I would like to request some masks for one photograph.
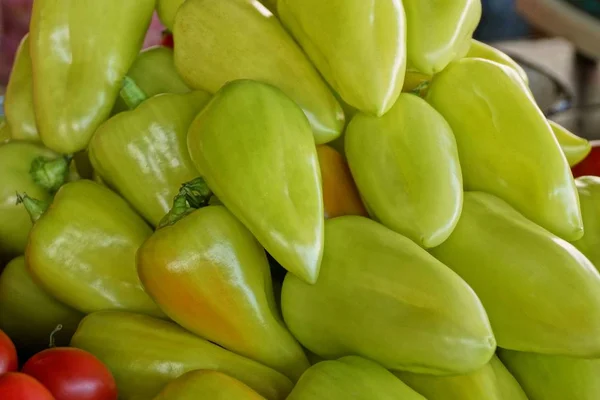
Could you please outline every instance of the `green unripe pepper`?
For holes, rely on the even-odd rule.
[[[591,151],[591,142],[572,133],[554,121],[548,121],[559,144],[570,166],[574,166],[586,158]]]
[[[529,80],[525,70],[514,60],[509,56],[500,50],[494,47],[473,39],[466,57],[471,58],[482,58],[502,64],[515,70],[527,85]]]
[[[577,240],[584,234],[577,192],[571,171],[548,122],[536,103],[527,86],[513,69],[494,62],[477,58],[466,58],[452,64],[435,76],[428,90],[426,100],[443,115],[450,125],[456,138],[465,186],[466,190],[487,192],[503,199],[528,218],[565,240]]]
[[[585,230],[584,236],[579,240],[572,242],[595,266],[600,271],[600,177],[592,176],[585,176],[576,179],[576,184],[578,189]]]
[[[175,21],[175,17],[178,9],[183,4],[185,0],[157,0],[156,8],[159,18],[162,23],[168,30],[173,31]]]
[[[230,83],[222,88],[193,122],[188,133],[188,147],[192,160],[210,188],[228,209],[249,229],[267,251],[285,268],[307,282],[313,283],[317,280],[322,253],[324,214],[320,171],[316,148],[308,121],[300,108],[280,90],[272,86],[253,81],[243,80]]]
[[[481,300],[488,314],[499,346],[513,350],[586,357],[600,357],[600,275],[590,262],[575,247],[525,218],[504,201],[492,195],[479,192],[466,192],[461,217],[453,233],[444,243],[430,251],[434,256],[454,270],[470,285]]]
[[[325,246],[320,276],[314,285],[307,284],[290,273],[285,277],[282,294],[282,310],[285,322],[300,343],[314,353],[327,359],[350,355],[359,355],[377,362],[389,369],[441,375],[466,373],[480,368],[488,362],[495,350],[495,340],[484,309],[472,289],[457,275],[409,239],[367,218],[355,216],[345,216],[325,221]]]
[[[293,385],[285,376],[256,362],[226,350],[219,346],[192,334],[173,323],[138,314],[111,311],[91,314],[83,319],[71,342],[72,346],[91,352],[109,368],[115,378],[121,400],[145,400],[153,398],[170,382],[187,372],[200,369],[209,369],[224,373],[244,383],[269,400],[284,400],[291,390]]]

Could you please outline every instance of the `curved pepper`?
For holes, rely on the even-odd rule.
[[[26,253],[28,267],[37,281],[52,295],[64,303],[85,313],[102,310],[119,309],[129,310],[162,316],[157,306],[144,291],[137,275],[135,264],[135,255],[138,248],[151,233],[150,229],[125,201],[105,187],[91,181],[82,180],[65,184],[56,194],[51,206],[46,210],[33,210],[41,213],[30,232]],[[36,207],[26,197],[25,204],[31,210]]]
[[[465,193],[464,205],[460,221],[449,239],[441,245],[431,250],[432,254],[455,271],[470,285],[481,300],[488,314],[499,346],[514,350],[587,357],[600,357],[600,275],[593,266],[575,247],[528,220],[502,200],[494,196],[479,192]]]
[[[419,86],[424,84],[432,79],[431,75],[424,74],[420,72],[413,69],[407,69],[403,87],[402,92],[412,92],[416,90]]]
[[[482,11],[481,0],[438,0],[434,1],[414,0],[403,0],[404,8],[406,12],[407,32],[408,62],[410,66],[427,75],[433,75],[440,72],[452,61],[462,58],[467,52],[471,44],[472,35],[480,20]]]
[[[156,226],[169,210],[171,202],[182,184],[197,177],[198,173],[191,160],[187,149],[186,138],[189,125],[210,99],[210,94],[200,91],[184,94],[166,94],[158,95],[145,101],[134,110],[116,115],[101,125],[93,136],[89,146],[90,158],[95,170],[106,184],[114,188],[152,225]]]
[[[248,357],[283,373],[295,381],[310,366],[300,346],[285,327],[276,309],[269,266],[264,250],[247,229],[224,206],[210,206],[192,212],[173,224],[159,229],[139,248],[137,255],[138,273],[145,288],[165,313],[181,326],[194,333],[241,355]]]
[[[414,391],[384,368],[376,363],[360,357],[348,356],[335,361],[324,361],[318,363],[307,370],[292,391],[287,400],[345,400],[349,399],[356,400],[424,400],[426,399]]]
[[[1,114],[0,116],[0,145],[10,141],[11,137],[10,129],[9,129],[8,125],[5,120],[5,119]]]
[[[595,266],[600,271],[600,177],[592,176],[585,176],[575,179],[578,190],[585,230],[584,236],[578,240],[571,243],[580,250]]]
[[[153,400],[197,400],[201,399],[220,400],[265,400],[265,398],[243,383],[227,375],[220,372],[207,370],[190,371],[168,384]]]
[[[6,90],[4,105],[4,109],[7,123],[11,131],[11,135],[13,139],[38,141],[40,140],[36,123],[34,110],[33,99],[32,64],[30,52],[29,35],[26,35],[22,40],[17,51],[15,60]]]
[[[390,369],[445,375],[470,372],[485,365],[495,352],[495,341],[486,314],[479,300],[463,280],[409,239],[367,218],[355,216],[347,216],[325,221],[325,245],[321,273],[315,285],[309,285],[289,273],[285,278],[282,294],[282,310],[286,324],[301,344],[316,354],[329,359],[352,354],[371,359]]]
[[[560,125],[552,121],[548,121],[559,144],[570,166],[573,166],[579,163],[586,158],[591,151],[591,142],[572,133]]]
[[[600,398],[600,359],[587,359],[556,356],[501,350],[499,356],[507,367],[519,382],[530,400],[596,400]]]
[[[495,355],[485,367],[466,375],[443,377],[402,372],[396,372],[395,375],[429,400],[529,400],[519,384],[498,358]]]
[[[444,117],[450,125],[456,138],[465,186],[466,190],[487,192],[502,198],[528,218],[566,240],[577,240],[583,235],[583,227],[576,188],[567,162],[545,117],[536,104],[528,88],[514,70],[497,63],[481,59],[467,58],[452,64],[434,78],[428,90],[427,99]]]
[[[148,98],[163,93],[172,93],[181,94],[190,92],[191,90],[182,79],[177,72],[174,62],[174,57],[172,48],[161,46],[154,46],[139,53],[133,64],[126,75],[132,79]],[[129,108],[122,98],[118,96],[112,114],[128,110]]]
[[[333,148],[327,145],[318,145],[317,151],[322,179],[323,192],[324,212],[325,218],[333,218],[345,215],[355,215],[368,216],[357,189],[347,163],[342,155]]]
[[[44,189],[36,184],[29,172],[34,159],[41,157],[52,159],[56,158],[57,154],[35,143],[19,141],[13,141],[0,146],[0,264],[3,259],[7,261],[24,253],[28,235],[32,225],[27,211],[21,205],[17,205],[17,193],[25,192],[36,198],[44,201],[50,199],[50,194]]]
[[[227,208],[248,228],[268,252],[285,268],[307,282],[314,283],[318,276],[322,253],[324,214],[320,172],[316,150],[309,124],[299,107],[279,90],[271,86],[256,82],[243,80],[230,83],[221,89],[192,124],[188,133],[188,146],[192,160],[210,187]]]
[[[155,0],[138,0],[134,1],[110,0],[87,2],[76,0],[59,1],[49,0],[35,0],[33,7],[30,28],[30,46],[33,65],[33,94],[37,124],[40,136],[46,146],[58,152],[68,154],[85,149],[95,130],[109,116],[121,87],[121,81],[135,59],[141,47],[154,10]]]
[[[209,369],[221,372],[241,381],[269,400],[283,400],[292,389],[292,382],[283,375],[254,361],[238,355],[188,332],[173,323],[138,314],[111,311],[91,314],[83,319],[71,342],[72,346],[91,352],[108,366],[116,380],[121,400],[150,399],[159,393],[165,385],[187,372],[200,369]]]
[[[162,23],[168,30],[172,32],[174,28],[175,20],[176,15],[179,8],[184,2],[186,0],[157,0],[156,9],[159,18]]]
[[[386,226],[406,236],[424,248],[435,247],[447,239],[456,225],[461,212],[463,192],[461,171],[456,143],[450,126],[436,110],[419,97],[411,94],[401,94],[393,108],[383,118],[360,114],[354,117],[347,129],[345,147],[350,169],[367,207],[374,216]]]
[[[61,303],[49,295],[34,282],[25,265],[25,260],[22,256],[12,260],[5,268],[0,276],[0,329],[10,336],[19,350],[22,359],[47,348],[51,333],[61,324],[61,330],[55,336],[57,346],[67,345],[84,315]]]
[[[529,83],[529,79],[524,69],[519,64],[506,54],[500,50],[479,41],[473,39],[466,57],[471,58],[481,58],[499,63],[511,68],[518,74],[527,86]]]
[[[182,77],[192,87],[215,93],[228,82],[239,79],[250,79],[264,82],[279,88],[303,109],[313,129],[315,140],[318,144],[329,142],[339,136],[344,126],[344,116],[341,107],[319,74],[298,46],[272,14],[257,1],[237,0],[230,1],[214,0],[187,0],[181,7],[177,15],[174,31],[175,47],[175,64]]]
[[[292,34],[327,81],[340,96],[350,105],[364,112],[380,116],[386,113],[393,105],[402,89],[406,68],[406,26],[405,15],[401,0],[381,0],[375,1],[353,0],[280,0],[277,5],[279,16],[286,27]]]

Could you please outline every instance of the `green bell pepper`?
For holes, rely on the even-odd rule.
[[[182,184],[197,177],[198,173],[189,156],[186,143],[187,131],[192,121],[209,100],[211,96],[201,91],[184,94],[166,94],[158,95],[145,101],[134,110],[116,115],[101,125],[93,136],[89,146],[90,159],[95,170],[105,183],[120,193],[147,221],[156,226],[169,210],[171,202]]]
[[[156,9],[159,18],[162,23],[168,30],[172,32],[174,27],[176,14],[179,8],[184,2],[186,0],[157,0]]]
[[[178,74],[175,67],[173,51],[171,48],[160,46],[154,46],[139,53],[127,75],[134,81],[147,97],[151,97],[163,93],[171,93],[182,94],[190,92],[191,90]],[[129,110],[129,108],[122,98],[118,96],[113,110],[113,114]]]
[[[376,363],[357,356],[347,356],[335,361],[325,361],[318,363],[307,370],[292,391],[287,400],[375,400],[427,400],[421,396],[384,368]]]
[[[437,0],[433,1],[415,0],[403,0],[404,7],[406,12],[407,28],[407,46],[408,62],[410,66],[427,75],[433,75],[439,73],[452,61],[462,58],[469,50],[473,33],[480,20],[482,11],[481,0]]]
[[[137,255],[138,273],[145,288],[161,308],[170,318],[189,331],[220,345],[227,349],[262,363],[286,375],[296,381],[309,365],[303,350],[284,325],[276,309],[269,266],[264,250],[247,229],[224,206],[209,206],[189,213],[172,225],[160,228],[139,248]]]
[[[58,1],[50,0],[35,0],[33,7],[30,28],[30,46],[33,70],[33,94],[35,113],[40,137],[46,146],[58,152],[68,154],[85,149],[95,130],[109,116],[121,87],[121,82],[140,50],[154,10],[155,0],[138,0],[134,1],[108,0],[88,2],[77,0]]]
[[[401,94],[393,108],[381,118],[360,113],[355,116],[346,130],[345,149],[351,171],[367,207],[376,218],[389,228],[406,236],[424,248],[434,247],[446,240],[458,221],[462,206],[463,189],[462,176],[456,144],[451,128],[441,115],[421,98],[411,94]]]
[[[499,356],[521,385],[530,400],[596,400],[600,398],[600,359],[586,359],[518,352],[505,350],[500,350]]]
[[[402,89],[406,67],[406,26],[405,15],[401,0],[381,0],[375,1],[353,0],[279,0],[278,5],[278,12],[282,22],[302,47],[319,71],[336,92],[350,105],[364,112],[380,116],[386,113],[394,104]]]
[[[469,286],[457,275],[409,239],[367,218],[355,216],[345,216],[325,221],[325,246],[320,276],[315,285],[309,285],[289,273],[285,278],[282,294],[282,309],[285,322],[300,343],[314,353],[327,359],[350,355],[359,355],[377,362],[389,369],[441,375],[466,373],[480,368],[487,363],[494,353],[496,344],[488,319],[481,303]]]
[[[443,377],[402,372],[396,372],[395,375],[401,379],[416,391],[420,393],[429,400],[529,400],[519,384],[498,358],[495,355],[485,367],[466,375]]]
[[[12,260],[5,268],[0,277],[0,329],[10,336],[19,350],[19,354],[23,359],[47,348],[49,343],[50,334],[61,324],[61,331],[55,335],[56,345],[67,345],[84,315],[77,311],[59,302],[44,291],[32,278],[27,270],[24,257],[21,256]]]
[[[194,164],[219,199],[253,234],[268,252],[285,268],[307,282],[313,283],[317,280],[322,255],[324,214],[320,171],[316,149],[309,124],[300,108],[277,88],[253,81],[242,80],[230,83],[223,87],[193,122],[188,133],[188,148]]]
[[[323,80],[299,47],[272,14],[257,1],[237,0],[228,1],[216,0],[187,0],[180,8],[176,18],[174,31],[175,49],[175,64],[182,77],[191,87],[215,93],[228,82],[239,79],[250,79],[264,82],[279,88],[303,109],[311,124],[316,142],[320,144],[331,141],[339,136],[344,126],[344,116],[341,107]]]
[[[164,389],[152,400],[197,400],[201,399],[220,400],[265,400],[265,398],[243,383],[225,374],[216,371],[204,370],[196,370],[185,374],[166,385]]]
[[[579,240],[572,242],[595,266],[600,271],[600,177],[592,176],[583,176],[575,180],[578,190],[585,230],[584,236]]]
[[[91,352],[109,368],[116,380],[121,400],[144,400],[153,398],[170,382],[187,372],[199,369],[209,369],[221,372],[241,381],[269,400],[284,400],[293,387],[291,381],[283,375],[254,361],[238,355],[186,331],[173,323],[138,314],[114,311],[91,314],[83,319],[71,342],[72,346]]]
[[[4,104],[4,108],[7,124],[10,128],[12,139],[39,141],[40,140],[35,118],[33,99],[32,64],[31,60],[29,35],[26,35],[22,40],[19,46],[6,91]]]
[[[504,201],[492,195],[479,192],[469,192],[465,194],[462,215],[456,228],[448,240],[429,252],[454,270],[470,285],[481,300],[488,314],[499,346],[513,350],[552,354],[588,357],[600,357],[600,274],[593,266],[575,247],[525,218]]]
[[[152,232],[146,224],[130,207],[125,201],[105,187],[87,179],[65,184],[59,189],[49,209],[43,210],[44,206],[27,197],[23,201],[36,221],[30,233],[26,254],[28,267],[35,279],[52,295],[64,303],[84,313],[88,313],[101,310],[122,309],[162,316],[157,306],[144,291],[136,271],[135,256],[138,248]]]
[[[583,234],[583,226],[577,193],[570,168],[547,121],[524,82],[513,69],[491,61],[475,58],[467,58],[452,64],[434,78],[428,90],[427,99],[448,121],[456,137],[464,181],[465,189],[471,191],[481,191],[496,195],[506,201],[528,218],[565,240],[578,240]]]
[[[494,47],[473,39],[466,57],[471,58],[481,58],[499,63],[511,68],[518,74],[527,86],[529,83],[529,79],[524,69],[519,64],[506,54],[500,50]]]
[[[47,200],[51,197],[49,192],[36,184],[29,172],[34,159],[41,157],[52,159],[56,158],[57,154],[35,143],[19,141],[13,141],[0,145],[0,264],[24,253],[27,242],[28,235],[32,225],[27,212],[23,207],[17,204],[17,193],[26,192],[32,196],[41,200]]]
[[[572,133],[557,123],[552,121],[548,121],[559,144],[570,166],[574,166],[586,158],[591,151],[591,142]]]

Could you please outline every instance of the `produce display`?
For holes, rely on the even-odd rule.
[[[5,96],[0,122],[0,400],[599,400],[600,390],[600,142],[589,142],[546,118],[534,100],[525,71],[505,53],[472,38],[482,12],[481,0],[76,0],[35,0],[29,34],[21,42]],[[140,50],[154,11],[167,29],[161,46]]]

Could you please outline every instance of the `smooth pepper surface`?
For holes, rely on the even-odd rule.
[[[576,184],[578,189],[585,230],[584,236],[579,240],[572,242],[595,266],[600,271],[600,177],[592,176],[584,176],[576,179]]]
[[[591,151],[591,143],[587,140],[576,135],[554,121],[548,121],[559,144],[570,166],[574,166],[586,158]]]
[[[473,39],[466,57],[471,58],[482,58],[502,64],[515,70],[525,83],[528,84],[529,80],[525,70],[514,60],[509,56],[500,50],[477,40]]]

